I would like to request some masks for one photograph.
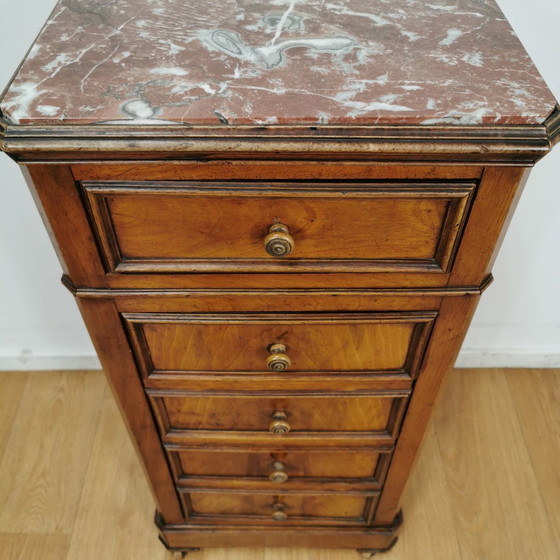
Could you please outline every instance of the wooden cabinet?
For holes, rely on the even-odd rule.
[[[86,12],[60,4],[2,99],[2,149],[21,164],[64,268],[63,282],[74,294],[148,476],[157,506],[156,522],[164,545],[178,553],[207,546],[298,546],[355,548],[370,553],[392,547],[400,520],[400,500],[445,374],[452,367],[479,297],[491,281],[491,266],[531,165],[547,153],[559,137],[560,118],[555,101],[492,1],[463,2],[470,10],[456,15],[431,5],[411,9],[406,2],[342,1],[343,11],[315,2],[286,6],[282,16],[262,4],[246,10],[231,1],[217,12],[208,0],[208,15],[193,17],[188,3],[173,0],[157,8],[136,0],[122,2],[124,10],[93,0]],[[142,7],[143,27],[157,29],[170,64],[153,60],[152,41],[121,14]],[[494,67],[491,72],[460,56],[472,43],[470,13],[492,30],[477,36],[478,57]],[[79,25],[81,56],[68,59],[65,30]],[[414,44],[393,14],[408,14],[411,34],[418,19],[420,9],[423,27]],[[528,96],[512,101],[504,78],[523,82]],[[370,26],[382,17],[384,34],[373,41]],[[448,64],[439,56],[447,29],[464,31],[447,35]],[[384,53],[386,75],[369,59]],[[401,72],[415,59],[415,74]],[[166,18],[173,8],[173,30]]]

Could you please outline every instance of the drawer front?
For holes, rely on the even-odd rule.
[[[102,249],[108,272],[139,273],[211,271],[220,272],[327,272],[378,271],[449,272],[475,187],[473,182],[442,184],[410,183],[332,184],[303,182],[290,184],[264,183],[109,182],[82,182],[92,223]]]
[[[339,521],[349,523],[362,525],[366,523],[368,513],[377,495],[327,494],[250,493],[238,492],[195,491],[183,496],[191,518],[225,518],[241,520],[248,517],[260,522],[278,524],[287,524],[294,523]]]
[[[286,437],[309,432],[325,434],[332,432],[366,432],[382,434],[391,434],[402,409],[408,392],[403,391],[397,396],[391,394],[350,396],[333,394],[326,396],[292,395],[268,396],[264,395],[222,396],[179,395],[172,393],[148,391],[164,433],[173,432],[207,431],[232,432],[264,432],[277,437]]]
[[[367,483],[378,488],[391,453],[373,452],[335,452],[307,450],[263,451],[245,452],[239,451],[211,450],[207,451],[170,449],[169,454],[176,478],[178,482],[187,485],[216,483],[247,484],[251,482],[268,484],[275,486],[289,487],[295,483],[327,483],[332,481],[359,482]]]
[[[432,323],[436,316],[436,312],[410,312],[406,313],[334,314],[261,314],[250,315],[230,314],[224,315],[198,314],[122,314],[130,333],[138,363],[144,374],[159,373],[179,374],[188,372],[205,373],[235,372],[240,373],[268,372],[336,374],[342,372],[374,373],[379,372],[407,373],[413,378],[421,360]]]

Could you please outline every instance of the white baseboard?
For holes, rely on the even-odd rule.
[[[560,368],[560,348],[556,346],[554,347],[529,347],[525,348],[519,347],[475,348],[463,347],[456,361],[455,367],[462,368]]]
[[[22,371],[29,370],[33,371],[44,370],[91,370],[102,369],[97,355],[93,354],[69,355],[41,355],[24,352],[18,355],[4,355],[0,354],[0,371]]]
[[[548,348],[518,348],[471,348],[467,347],[462,349],[455,365],[459,368],[560,368],[560,348],[556,347]],[[93,354],[67,355],[38,355],[30,353],[22,353],[18,355],[0,354],[0,371],[49,370],[89,370],[102,369],[97,356]]]

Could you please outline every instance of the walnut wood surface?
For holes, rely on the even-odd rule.
[[[343,314],[320,315],[313,314],[241,315],[124,314],[123,318],[129,326],[139,361],[148,375],[154,372],[268,372],[267,362],[271,345],[282,343],[291,362],[285,373],[300,372],[361,372],[389,370],[414,374],[411,370],[419,360],[426,334],[437,313],[427,312],[413,314]]]
[[[125,272],[178,272],[210,270],[240,272],[276,271],[397,270],[426,271],[431,269],[447,271],[468,207],[474,185],[417,183],[343,184],[299,183],[291,184],[263,183],[136,183],[87,183],[83,185],[92,209],[92,220],[111,271]],[[271,226],[278,223],[287,224],[296,247],[284,258],[270,256],[263,246]]]
[[[207,52],[203,36],[193,34],[190,52],[202,52],[195,67],[164,68],[140,48],[129,58],[96,60],[105,42],[144,39],[151,16],[160,36],[177,34],[174,26],[161,25],[166,10],[144,10],[141,20],[109,3],[95,2],[84,10],[63,0],[6,93],[0,116],[0,148],[22,164],[34,198],[62,264],[65,285],[75,296],[152,489],[161,542],[175,552],[213,546],[293,546],[386,550],[395,543],[403,491],[414,464],[447,372],[452,366],[480,296],[491,281],[491,267],[531,167],[560,139],[560,114],[552,96],[492,2],[451,15],[443,5],[426,8],[443,27],[429,26],[433,35],[403,33],[401,25],[374,18],[381,47],[413,41],[403,50],[419,58],[418,74],[435,92],[406,83],[365,108],[360,100],[392,83],[367,57],[378,54],[378,43],[349,66],[355,39],[374,37],[364,30],[364,10],[334,13],[331,5],[320,6],[329,25],[352,25],[351,48],[336,58],[320,42],[316,62],[332,61],[342,72],[323,67],[339,97],[322,94],[307,106],[293,101],[306,90],[307,76],[296,74],[308,51],[286,37],[297,14],[269,14],[277,29],[267,49],[285,32],[275,51],[279,58],[274,74],[303,89],[268,89],[246,70],[264,50],[251,42],[242,53]],[[124,448],[98,382],[77,389],[74,380],[36,392],[49,402],[37,405],[28,393],[12,387],[26,420],[14,423],[3,457],[2,488],[30,481],[32,500],[11,490],[0,515],[0,528],[64,533],[75,527],[77,538],[55,543],[58,556],[83,557],[83,534],[88,526],[107,536],[115,528],[127,538],[139,512],[129,510],[133,468],[117,453],[73,470],[60,459],[66,446],[75,454],[108,441]],[[474,523],[497,532],[502,515],[471,517],[502,476],[489,477],[493,484],[462,484],[460,453],[465,442],[476,452],[471,464],[487,469],[493,458],[527,464],[505,433],[507,390],[484,384],[480,411],[470,399],[474,388],[466,382],[448,397],[452,415],[467,409],[479,424],[490,424],[497,441],[485,458],[477,427],[444,422],[439,445],[428,451],[451,465],[436,472],[452,489],[433,514],[418,521],[427,535],[447,531],[452,517],[466,534]],[[510,42],[516,54],[499,72],[522,76],[533,95],[519,103],[506,94],[512,85],[488,75],[490,55],[505,59],[496,45]],[[498,557],[483,546],[486,531],[477,530],[472,541],[461,540],[429,557]],[[78,75],[84,77],[77,95],[101,99],[101,103],[76,103],[59,119],[60,103],[47,92],[69,92]],[[522,476],[506,481],[517,511],[539,490]],[[554,398],[541,395],[539,413],[524,419],[526,436],[542,430],[544,412]],[[67,492],[71,506],[58,522],[47,519],[45,505]],[[49,456],[66,470],[55,485],[42,473]],[[424,461],[424,479],[415,489],[434,501],[436,486]],[[453,70],[444,92],[428,70],[444,65]],[[69,426],[87,429],[102,408],[98,434],[79,439]],[[230,84],[210,77],[248,80],[250,87],[228,98]],[[15,441],[30,435],[39,442],[30,450],[8,454]],[[87,45],[75,60],[56,50],[69,43]],[[242,104],[242,114],[224,115],[209,104]],[[105,516],[94,498],[109,492],[115,505]],[[484,64],[460,50],[473,41],[482,49]],[[530,511],[531,538],[549,529]],[[168,88],[186,80],[209,97]],[[0,395],[0,418],[14,414],[15,406]],[[231,78],[222,65],[233,53],[240,65]],[[557,472],[544,460],[534,462],[544,479]],[[210,12],[190,23],[214,22],[216,2],[208,2]],[[512,403],[524,391],[535,400],[534,391],[520,384],[513,389]],[[451,58],[437,62],[420,54],[440,53],[442,46]],[[484,20],[476,37],[470,32],[473,13]],[[504,551],[516,537],[514,525],[504,533]],[[313,111],[333,104],[333,113],[316,119]],[[271,351],[287,367],[272,372]],[[91,37],[110,22],[108,36],[100,41]],[[133,551],[128,547],[101,556],[118,558]],[[479,76],[472,88],[449,86]],[[270,233],[286,252],[276,257]],[[469,33],[446,26],[454,17]],[[147,72],[167,77],[145,83]],[[324,22],[304,20],[307,31]],[[467,515],[459,514],[461,502],[470,506]],[[57,406],[66,389],[71,400]],[[126,73],[110,72],[118,62]],[[261,24],[249,30],[258,38]],[[274,115],[261,123],[258,115]]]
[[[196,476],[213,477],[251,477],[267,479],[273,468],[273,464],[278,461],[282,462],[289,477],[287,483],[300,478],[309,479],[336,479],[340,478],[361,479],[373,479],[379,458],[379,453],[315,452],[311,449],[303,452],[299,451],[270,452],[264,451],[248,452],[244,453],[218,450],[204,451],[187,451],[179,450],[175,452],[180,464],[182,474],[185,483],[189,484],[189,478]]]
[[[319,397],[283,395],[274,397],[258,396],[253,397],[233,396],[222,397],[216,396],[165,396],[150,392],[165,417],[165,422],[171,430],[189,430],[250,431],[268,432],[275,410],[285,412],[292,430],[284,436],[288,440],[291,435],[300,432],[314,432],[329,433],[333,431],[358,432],[366,431],[379,432],[390,431],[389,423],[393,407],[398,405],[399,401],[392,396],[362,396],[358,397],[330,396]]]
[[[191,507],[190,518],[195,519],[208,516],[219,515],[223,522],[234,521],[226,518],[246,516],[256,518],[261,522],[277,523],[272,518],[274,502],[284,504],[287,516],[286,523],[290,525],[301,523],[304,519],[315,518],[316,522],[323,518],[330,518],[342,521],[348,519],[357,525],[365,524],[364,514],[368,498],[360,495],[345,496],[340,493],[333,495],[319,495],[264,493],[252,494],[244,493],[212,492],[197,491],[189,493],[189,498]]]
[[[224,161],[203,162],[30,165],[31,187],[53,233],[66,272],[65,284],[74,292],[150,480],[157,503],[161,538],[174,549],[224,544],[280,546],[288,534],[292,545],[384,549],[393,542],[403,489],[414,464],[441,385],[457,353],[480,294],[490,281],[489,270],[526,176],[523,168],[468,166],[314,162]],[[263,240],[271,217],[288,223],[295,242],[293,258],[301,251],[303,260],[323,262],[316,272],[289,266],[281,273],[265,272],[259,263],[277,259],[264,254]],[[266,366],[269,344],[283,343],[292,364],[285,373],[271,373]],[[371,256],[365,229],[387,236],[387,244],[372,256],[372,273],[355,265]],[[288,480],[280,485],[269,480],[272,456],[286,461]],[[268,432],[275,412],[283,412],[291,431],[281,436]],[[212,274],[196,261],[231,263]],[[185,223],[196,233],[186,239],[172,237]],[[320,237],[328,222],[333,228],[326,246]],[[345,257],[350,265],[345,273],[332,273]],[[281,216],[267,214],[278,201]],[[244,237],[253,241],[249,249],[241,245]],[[290,224],[283,209],[297,220]],[[417,263],[408,270],[401,263]]]

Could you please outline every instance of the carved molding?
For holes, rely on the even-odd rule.
[[[400,161],[512,163],[531,165],[548,153],[551,147],[551,137],[558,138],[557,126],[546,125],[494,126],[366,126],[349,128],[337,126],[199,126],[178,125],[125,127],[116,125],[46,126],[13,125],[0,118],[0,148],[16,160],[29,162],[48,161],[118,160],[122,159],[161,160],[193,157],[206,159],[227,158],[254,158],[257,153],[263,158],[276,159],[309,159],[312,152],[314,160],[337,158],[374,161]]]
[[[547,131],[551,147],[560,141],[560,106],[557,105],[555,109],[546,121],[545,124]]]

